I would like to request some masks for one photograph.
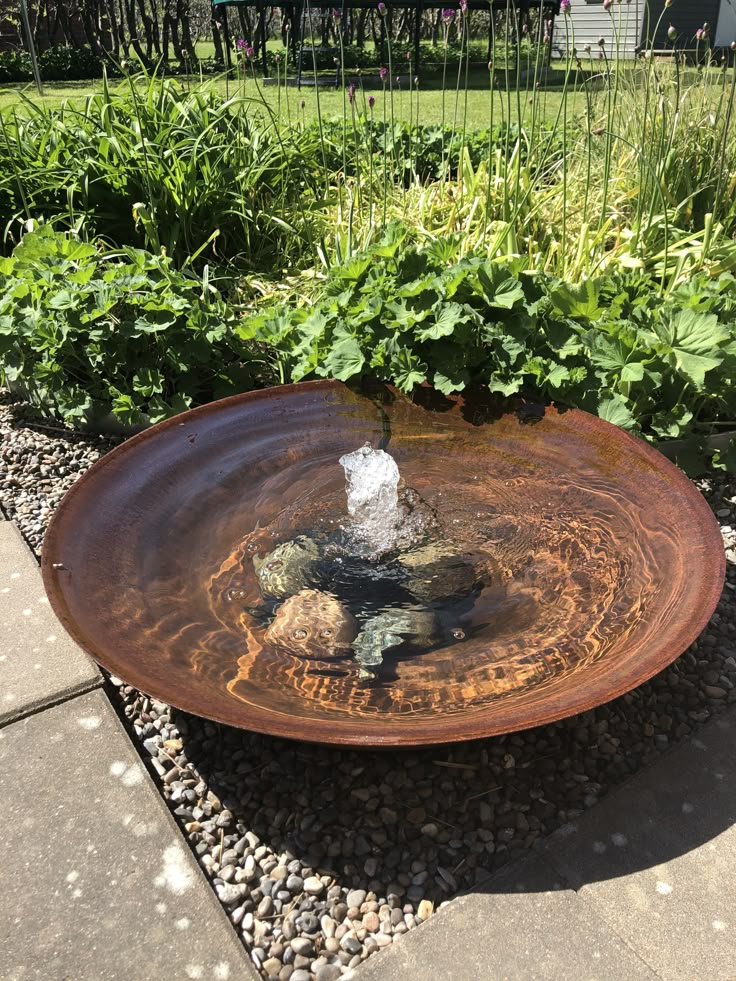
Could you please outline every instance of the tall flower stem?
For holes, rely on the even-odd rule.
[[[443,10],[443,27],[444,43],[441,98],[441,160],[440,177],[444,180],[445,168],[445,138],[446,116],[446,83],[449,37],[449,21],[445,18]]]
[[[492,59],[488,65],[489,81],[489,119],[488,142],[486,185],[486,199],[484,225],[482,242],[485,249],[490,219],[491,186],[493,171],[492,163],[494,135],[494,112],[495,104],[494,81],[494,63]],[[491,19],[492,57],[495,53],[495,17],[492,10],[490,14]]]

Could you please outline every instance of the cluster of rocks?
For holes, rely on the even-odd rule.
[[[173,710],[111,677],[109,690],[201,865],[263,977],[280,981],[328,981],[349,975],[360,962],[424,920],[457,892],[479,883],[503,863],[596,803],[602,796],[736,698],[736,480],[715,475],[699,484],[721,523],[728,560],[727,587],[707,630],[676,663],[645,685],[604,706],[575,717],[523,733],[418,751],[364,751],[307,745],[232,729]],[[112,441],[36,427],[26,407],[0,404],[0,501],[36,550],[40,547],[46,522],[71,482],[112,445]]]

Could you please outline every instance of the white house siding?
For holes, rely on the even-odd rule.
[[[613,3],[608,13],[603,7],[602,0],[571,0],[570,15],[556,17],[553,41],[553,55],[565,57],[567,44],[577,49],[578,54],[584,61],[588,57],[585,47],[590,44],[593,58],[599,57],[599,39],[604,37],[606,54],[610,57],[633,57],[641,36],[642,19],[646,0],[625,0]]]
[[[720,9],[715,38],[715,43],[716,47],[729,47],[736,39],[736,0],[721,0]]]

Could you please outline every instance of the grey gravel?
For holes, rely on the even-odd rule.
[[[503,737],[392,754],[308,745],[235,730],[172,709],[110,677],[108,689],[189,843],[262,975],[280,981],[333,981],[429,917],[459,890],[470,888],[507,861],[599,801],[609,791],[736,700],[736,478],[714,475],[698,484],[721,523],[728,565],[725,591],[707,629],[677,662],[641,687],[604,706],[554,724]],[[0,502],[38,554],[52,512],[72,482],[119,440],[77,434],[35,416],[29,408],[6,397],[0,400]]]

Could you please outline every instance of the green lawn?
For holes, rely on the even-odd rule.
[[[264,98],[271,108],[285,118],[309,120],[316,118],[318,101],[323,117],[341,116],[343,111],[343,92],[332,87],[321,87],[318,93],[311,87],[266,86],[250,78],[245,81],[212,76],[202,81],[198,78],[175,79],[173,83],[184,88],[197,86],[232,95],[243,93],[254,100]],[[14,108],[21,108],[26,100],[47,106],[59,106],[64,103],[79,104],[89,95],[101,90],[101,82],[81,82],[77,83],[47,83],[43,97],[39,97],[32,84],[0,87],[0,110],[10,111]],[[451,125],[455,112],[456,99],[455,78],[448,79],[448,87],[443,96],[441,77],[428,76],[421,82],[418,93],[420,121],[426,124],[440,123],[443,117]],[[457,101],[458,126],[465,114],[467,129],[481,129],[488,125],[490,113],[489,77],[487,72],[474,72],[469,77],[467,95],[461,87]],[[494,116],[497,121],[510,109],[512,119],[530,112],[531,89],[522,86],[519,91],[494,92]],[[538,109],[549,122],[554,122],[561,103],[561,87],[557,84],[538,91]],[[394,113],[396,119],[417,119],[417,95],[399,87],[394,91]],[[375,87],[364,93],[366,99],[372,94],[376,101],[374,112],[377,119],[382,118],[384,100],[382,91]],[[568,98],[568,113],[582,110],[585,101],[581,92]],[[129,83],[116,80],[110,84],[111,91],[126,91]],[[364,97],[359,93],[358,104],[362,106]],[[390,113],[390,103],[387,98],[387,118]]]

